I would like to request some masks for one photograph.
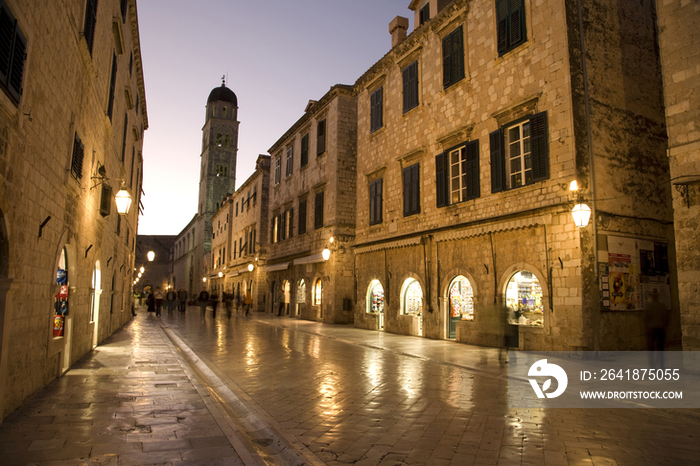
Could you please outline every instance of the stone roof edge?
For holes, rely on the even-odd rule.
[[[323,110],[329,102],[330,102],[336,97],[341,94],[353,95],[354,91],[353,85],[337,84],[330,88],[330,89],[318,102],[314,104],[305,112],[303,116],[296,121],[268,150],[271,155],[290,138],[290,136],[297,132],[299,128],[306,124],[313,116]]]

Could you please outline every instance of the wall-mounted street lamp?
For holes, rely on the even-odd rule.
[[[218,275],[219,278],[222,278],[223,276],[223,272],[219,272]]]
[[[331,252],[329,248],[325,248],[322,252],[322,256],[325,261],[329,260]]]
[[[111,181],[121,181],[121,185],[120,189],[115,196],[115,200],[118,214],[125,215],[129,212],[132,201],[131,197],[125,185],[125,180],[121,179],[111,178],[106,177],[106,170],[103,164],[97,169],[97,175],[90,178],[95,183],[89,188],[91,190],[104,183]]]
[[[207,278],[205,277],[203,277],[202,280],[205,284],[207,280]]]
[[[247,268],[249,272],[253,272],[254,268],[254,265],[251,263],[250,263]]]
[[[145,269],[142,265],[139,270],[141,272],[139,273],[144,273]]]
[[[154,260],[155,256],[155,252],[151,250],[152,251],[148,251],[147,256],[148,260],[152,262]]]
[[[590,221],[591,213],[591,208],[584,202],[583,194],[579,189],[577,181],[574,180],[569,183],[569,190],[572,197],[576,203],[572,209],[571,213],[574,220],[575,225],[580,228],[586,227]]]

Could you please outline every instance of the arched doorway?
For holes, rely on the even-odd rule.
[[[290,311],[291,293],[291,284],[289,280],[284,280],[283,285],[283,298],[284,300],[283,305],[284,309],[282,313],[285,315],[289,315]]]
[[[419,336],[423,336],[422,322],[423,300],[423,292],[420,284],[415,278],[409,278],[404,281],[401,292],[401,313],[404,315],[413,316],[415,320],[412,329],[412,334]]]
[[[304,308],[306,299],[305,300],[306,294],[306,283],[303,278],[298,281],[297,285],[296,298],[296,309],[295,316],[297,317],[301,316]]]
[[[366,300],[367,306],[366,313],[377,314],[377,330],[384,330],[384,306],[385,302],[384,297],[384,288],[379,280],[375,279],[369,283]]]
[[[101,286],[101,275],[100,262],[99,260],[95,262],[95,264],[93,271],[90,292],[90,321],[93,326],[92,348],[96,347],[98,343],[99,333],[99,314],[100,296],[102,291]]]
[[[456,339],[456,322],[463,320],[474,320],[474,310],[473,289],[469,280],[462,275],[458,275],[452,281],[448,289],[447,303],[448,319],[448,339]]]

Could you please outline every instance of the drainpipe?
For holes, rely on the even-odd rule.
[[[598,249],[596,190],[593,143],[591,130],[590,98],[587,72],[586,57],[585,38],[583,22],[581,0],[577,0],[578,17],[580,38],[580,43],[582,62],[582,67],[587,135],[589,174],[589,193],[591,204],[591,215],[592,243],[594,258],[594,272],[597,285],[598,279]],[[601,317],[599,306],[592,307],[593,347],[594,351],[598,351],[600,346],[599,338]]]

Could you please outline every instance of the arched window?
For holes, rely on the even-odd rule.
[[[463,320],[474,320],[474,313],[473,290],[471,284],[467,278],[461,275],[454,278],[450,286],[448,294],[450,313],[451,318]]]
[[[410,278],[404,282],[402,289],[401,300],[402,313],[405,315],[415,315],[419,316],[422,315],[423,301],[423,293],[419,282],[414,279]]]
[[[519,271],[511,277],[508,283],[505,294],[505,302],[508,309],[508,320],[511,324],[531,326],[543,326],[543,297],[541,285],[536,277],[530,271]]]
[[[383,312],[384,306],[384,290],[382,285],[379,280],[374,279],[370,284],[368,288],[367,297],[367,313],[379,313]]]
[[[316,305],[321,305],[322,291],[322,281],[319,277],[315,282],[314,284],[313,291],[313,304]]]

